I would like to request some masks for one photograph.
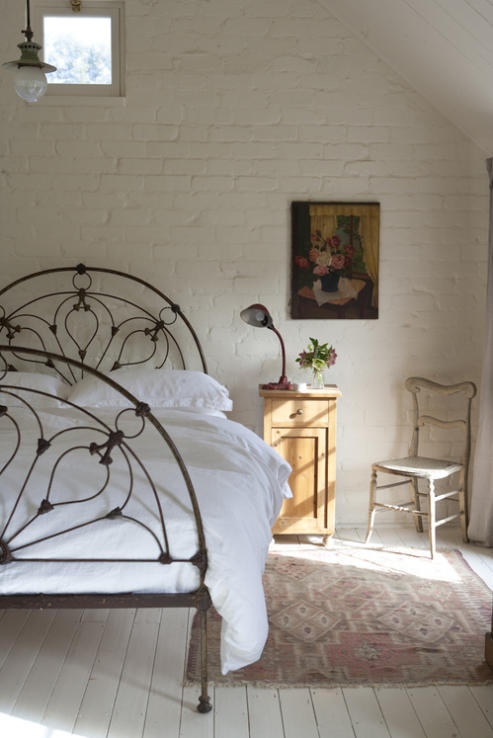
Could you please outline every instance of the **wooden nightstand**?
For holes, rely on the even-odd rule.
[[[293,470],[289,480],[293,498],[285,501],[273,528],[273,534],[322,535],[326,537],[334,534],[335,522],[336,425],[336,403],[342,392],[335,386],[327,385],[324,390],[302,392],[260,389],[260,395],[264,400],[263,432],[265,441],[279,452],[281,456],[289,462]]]

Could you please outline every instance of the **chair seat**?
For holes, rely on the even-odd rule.
[[[407,457],[378,462],[373,464],[373,468],[383,472],[387,471],[391,473],[412,477],[422,477],[430,479],[439,479],[447,477],[461,470],[463,465],[452,461],[416,456]]]

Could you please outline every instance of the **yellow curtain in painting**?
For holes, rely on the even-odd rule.
[[[372,203],[366,204],[362,203],[354,204],[313,204],[309,205],[310,227],[311,232],[319,230],[324,237],[331,237],[337,228],[337,216],[359,216],[359,232],[362,242],[364,259],[368,274],[372,280],[373,284],[372,302],[374,306],[378,305],[378,275],[379,253],[379,205]]]

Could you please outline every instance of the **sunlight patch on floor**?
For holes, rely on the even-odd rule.
[[[12,716],[4,713],[0,713],[0,735],[10,738],[87,738],[87,737],[42,725],[37,723]]]
[[[301,544],[293,545],[281,543],[273,543],[270,548],[270,553],[278,555],[302,557],[319,560],[322,565],[325,561],[329,566],[342,565],[397,575],[405,575],[434,581],[461,582],[460,578],[452,563],[446,555],[438,552],[432,560],[427,549],[419,550],[407,548],[394,548],[390,549],[385,547],[351,543],[347,545],[340,541],[331,541],[327,547]]]

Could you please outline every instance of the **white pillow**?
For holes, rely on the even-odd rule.
[[[151,407],[202,408],[221,410],[232,410],[232,404],[227,388],[208,375],[200,371],[180,370],[162,370],[137,367],[127,367],[112,372],[110,377],[142,401],[148,403]],[[110,406],[115,407],[128,406],[128,400],[116,390],[94,375],[88,375],[72,387],[68,399],[72,402],[81,406],[97,407]]]
[[[18,388],[29,388],[45,392],[66,399],[70,386],[59,377],[55,375],[35,372],[9,371],[0,376],[0,387],[4,387],[8,385]],[[19,395],[27,401],[32,406],[38,408],[58,406],[62,404],[56,398],[48,397],[31,392],[20,392]],[[0,404],[4,404],[7,406],[25,406],[18,398],[0,391]],[[4,391],[10,391],[6,387]]]

